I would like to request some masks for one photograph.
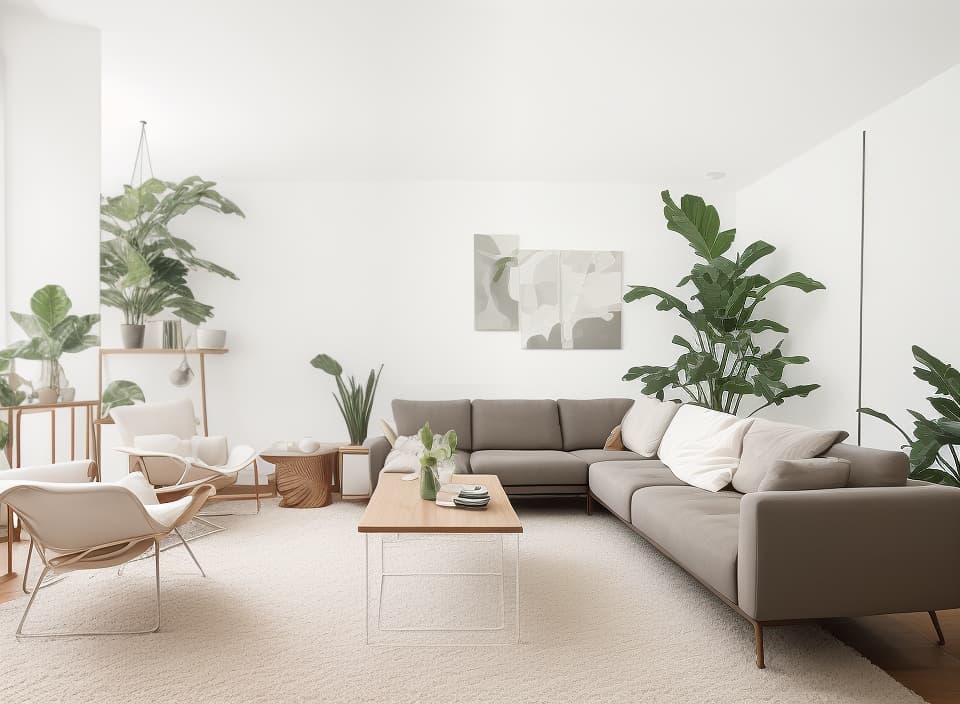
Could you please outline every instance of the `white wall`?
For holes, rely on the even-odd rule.
[[[246,210],[247,220],[204,212],[184,218],[179,232],[198,245],[198,253],[236,271],[240,283],[197,274],[193,283],[197,296],[217,306],[212,326],[228,328],[229,356],[208,359],[211,431],[257,445],[309,435],[328,440],[347,439],[333,398],[333,379],[308,365],[313,355],[325,351],[341,361],[349,373],[365,376],[373,365],[385,364],[370,433],[377,434],[376,418],[389,416],[391,398],[528,397],[590,397],[639,394],[640,382],[622,383],[621,376],[632,364],[673,362],[678,354],[669,339],[681,329],[674,314],[656,311],[651,300],[626,305],[622,351],[521,350],[518,332],[474,332],[473,327],[473,233],[518,233],[526,248],[611,249],[624,251],[625,284],[649,283],[671,289],[693,263],[693,254],[682,237],[665,229],[658,185],[478,182],[237,182],[220,184],[220,190]],[[111,360],[110,378],[133,378],[141,382],[149,399],[171,398],[177,393],[165,380],[175,362],[138,360]],[[718,206],[724,223],[734,224],[733,195],[704,182],[673,186],[675,197],[687,191],[702,193]],[[116,339],[118,317],[105,323],[105,340]],[[129,167],[125,160],[117,164],[113,182],[120,183]],[[105,434],[106,447],[117,439]]]
[[[3,67],[3,178],[4,222],[3,295],[5,302],[0,329],[0,342],[5,343],[24,337],[8,315],[9,310],[29,312],[29,298],[37,288],[52,282],[64,286],[74,303],[74,313],[95,313],[99,305],[98,265],[100,156],[100,43],[98,30],[52,21],[37,14],[0,7],[0,55]],[[77,390],[78,398],[96,398],[97,354],[94,350],[63,358],[68,377]],[[24,462],[48,460],[48,420],[36,416],[25,420]],[[32,377],[32,363],[20,363],[19,370]],[[66,423],[61,418],[60,427],[66,436]],[[61,437],[61,454],[67,451]]]
[[[824,281],[829,289],[816,307],[784,308],[794,325],[790,348],[815,358],[808,371],[825,388],[809,399],[789,402],[780,412],[783,419],[856,430],[860,211],[860,130],[867,131],[866,160],[863,401],[911,428],[907,407],[926,412],[929,388],[912,376],[911,344],[918,344],[956,366],[960,364],[960,338],[955,319],[956,263],[960,258],[960,225],[952,213],[960,183],[956,165],[960,162],[960,69],[959,65],[842,132],[824,144],[737,193],[737,209],[741,233],[752,238],[769,236],[775,244],[788,243],[791,264]],[[903,438],[880,422],[864,417],[862,441],[866,445],[897,447]]]

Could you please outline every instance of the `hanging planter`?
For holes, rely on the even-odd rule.
[[[198,326],[213,316],[213,306],[197,301],[188,285],[190,271],[204,270],[234,280],[239,278],[226,268],[197,256],[195,247],[183,238],[170,233],[170,224],[175,218],[199,207],[226,214],[244,215],[237,206],[214,189],[215,183],[196,176],[177,182],[162,181],[154,177],[146,132],[146,122],[141,122],[140,138],[130,182],[120,195],[101,197],[101,302],[106,306],[121,310],[125,318],[120,332],[124,346],[130,348],[142,347],[146,320],[165,311]],[[144,180],[145,169],[149,176]]]

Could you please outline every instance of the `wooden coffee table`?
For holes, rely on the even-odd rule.
[[[519,643],[519,539],[523,527],[496,475],[454,475],[452,483],[479,484],[488,488],[491,499],[485,511],[437,506],[435,502],[420,499],[419,482],[401,479],[406,475],[386,473],[380,476],[377,486],[358,524],[358,532],[364,535],[365,569],[365,642],[370,643],[371,630],[395,636],[406,634],[444,637],[414,644],[447,645],[463,645],[463,642],[451,642],[450,635],[474,634],[480,641],[466,644],[500,644],[507,636],[512,643]],[[383,598],[386,579],[412,578],[436,578],[448,582],[450,578],[499,578],[500,601],[497,624],[463,628],[436,625],[383,628]],[[385,545],[398,550],[423,538],[438,539],[445,536],[449,539],[462,538],[454,547],[458,551],[474,548],[493,556],[494,568],[444,570],[443,557],[438,557],[439,565],[417,570],[389,565],[385,553]],[[377,608],[371,620],[371,586]],[[393,637],[388,642],[403,644],[403,640]],[[513,591],[513,604],[509,604],[508,591]],[[477,535],[477,540],[469,540],[469,534]],[[438,615],[444,607],[438,604]]]

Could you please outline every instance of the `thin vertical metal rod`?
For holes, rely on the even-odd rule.
[[[863,343],[864,337],[864,279],[865,223],[865,196],[866,178],[865,174],[866,158],[866,130],[862,130],[861,147],[861,190],[860,231],[859,309],[858,369],[857,428],[857,444],[862,445],[862,414],[859,409],[863,408],[863,359],[864,347]]]

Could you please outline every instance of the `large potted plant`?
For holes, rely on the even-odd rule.
[[[226,268],[197,256],[191,243],[170,233],[170,225],[174,219],[198,207],[224,214],[244,215],[237,206],[214,189],[215,183],[194,176],[177,183],[152,178],[137,186],[125,186],[122,195],[101,198],[101,237],[100,255],[102,304],[121,310],[125,321],[121,330],[125,347],[141,347],[146,318],[168,309],[177,317],[199,326],[213,315],[213,307],[197,300],[187,284],[189,271],[202,270],[235,280],[239,278]]]
[[[934,395],[926,398],[940,417],[928,418],[914,409],[906,411],[914,418],[914,428],[912,437],[887,414],[865,407],[857,410],[861,413],[874,417],[892,426],[902,434],[906,441],[901,447],[910,454],[910,478],[957,487],[960,487],[960,407],[960,371],[939,359],[915,344],[912,348],[913,357],[920,364],[913,369],[914,376],[930,385],[934,390]]]
[[[319,354],[310,361],[312,366],[334,377],[337,385],[338,394],[333,394],[348,430],[351,445],[358,446],[366,440],[373,402],[383,365],[376,372],[371,369],[365,385],[358,383],[352,375],[345,382],[343,378],[343,369],[339,362],[325,354]]]
[[[658,299],[657,310],[674,311],[691,327],[692,337],[674,336],[672,342],[683,350],[676,362],[669,366],[647,365],[633,367],[624,375],[623,380],[640,379],[644,384],[642,392],[662,399],[667,388],[678,389],[693,403],[720,411],[738,414],[743,397],[757,397],[761,403],[749,415],[771,405],[781,405],[786,399],[797,396],[805,397],[820,384],[788,385],[783,378],[786,366],[807,363],[808,357],[783,355],[783,337],[770,347],[757,336],[766,332],[788,334],[787,326],[773,320],[759,317],[758,308],[776,288],[789,287],[808,292],[826,288],[823,284],[799,272],[794,272],[772,281],[762,275],[748,272],[756,262],[774,252],[776,247],[764,241],[753,242],[732,259],[724,256],[734,242],[736,229],[721,230],[717,209],[696,195],[683,195],[679,208],[666,191],[662,191],[667,228],[683,236],[700,259],[680,281],[678,287],[692,286],[694,291],[689,304],[677,296],[651,286],[631,286],[623,301],[630,302],[649,297]]]
[[[10,344],[2,354],[8,359],[16,358],[41,362],[40,376],[34,386],[40,403],[50,404],[60,400],[73,400],[65,397],[68,384],[60,362],[61,356],[66,353],[76,353],[99,345],[99,337],[90,332],[100,319],[99,314],[71,315],[72,302],[61,286],[50,284],[36,291],[31,298],[31,314],[11,312],[11,316],[30,338]]]

